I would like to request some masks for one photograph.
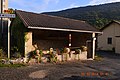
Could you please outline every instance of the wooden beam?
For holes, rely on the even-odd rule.
[[[64,31],[68,31],[72,32],[70,31],[75,32],[79,32],[92,33],[98,33],[102,34],[102,32],[96,31],[92,31],[80,30],[68,29],[63,29],[57,28],[53,28],[41,27],[36,27],[28,26],[28,28],[33,29],[38,29],[51,30]]]

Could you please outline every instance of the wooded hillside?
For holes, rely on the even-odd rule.
[[[92,25],[98,28],[100,28],[104,26],[109,22],[112,20],[118,20],[119,22],[120,18],[120,2],[116,2],[118,3],[112,3],[99,5],[91,6],[81,7],[69,9],[56,12],[47,12],[42,14],[45,14],[64,17],[75,19],[82,20],[86,21]]]

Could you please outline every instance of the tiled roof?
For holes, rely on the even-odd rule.
[[[95,32],[99,32],[97,29],[91,26],[87,23],[83,21],[77,20],[66,18],[54,16],[47,15],[43,14],[39,14],[35,13],[22,11],[18,10],[16,10],[17,17],[18,15],[23,22],[26,27],[30,27],[35,28],[33,27],[38,28],[50,28],[55,29],[53,28],[58,29],[64,29],[77,30],[88,31]]]

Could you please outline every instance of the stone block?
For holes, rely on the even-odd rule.
[[[46,62],[48,61],[47,57],[41,57],[41,62],[47,63]]]
[[[75,54],[72,53],[71,56],[71,60],[75,60]]]
[[[30,58],[25,57],[24,59],[24,63],[27,63],[29,59]]]
[[[69,54],[65,53],[63,53],[62,57],[63,55],[62,60],[64,61],[68,61],[69,59]]]
[[[85,51],[81,53],[80,56],[80,60],[87,60],[87,51]]]
[[[57,57],[57,61],[62,61],[62,55],[58,55]]]
[[[79,60],[80,58],[80,54],[74,54],[75,56],[75,60]]]
[[[32,64],[32,63],[36,63],[38,61],[35,59],[30,59],[29,63]]]

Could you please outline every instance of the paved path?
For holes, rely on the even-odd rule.
[[[49,63],[45,64],[33,65],[25,67],[17,68],[0,68],[0,80],[82,80],[80,79],[85,80],[120,80],[120,57],[119,55],[115,55],[108,52],[97,52],[101,55],[105,57],[103,57],[103,60],[99,61],[78,61],[68,62],[64,62],[56,64]]]

